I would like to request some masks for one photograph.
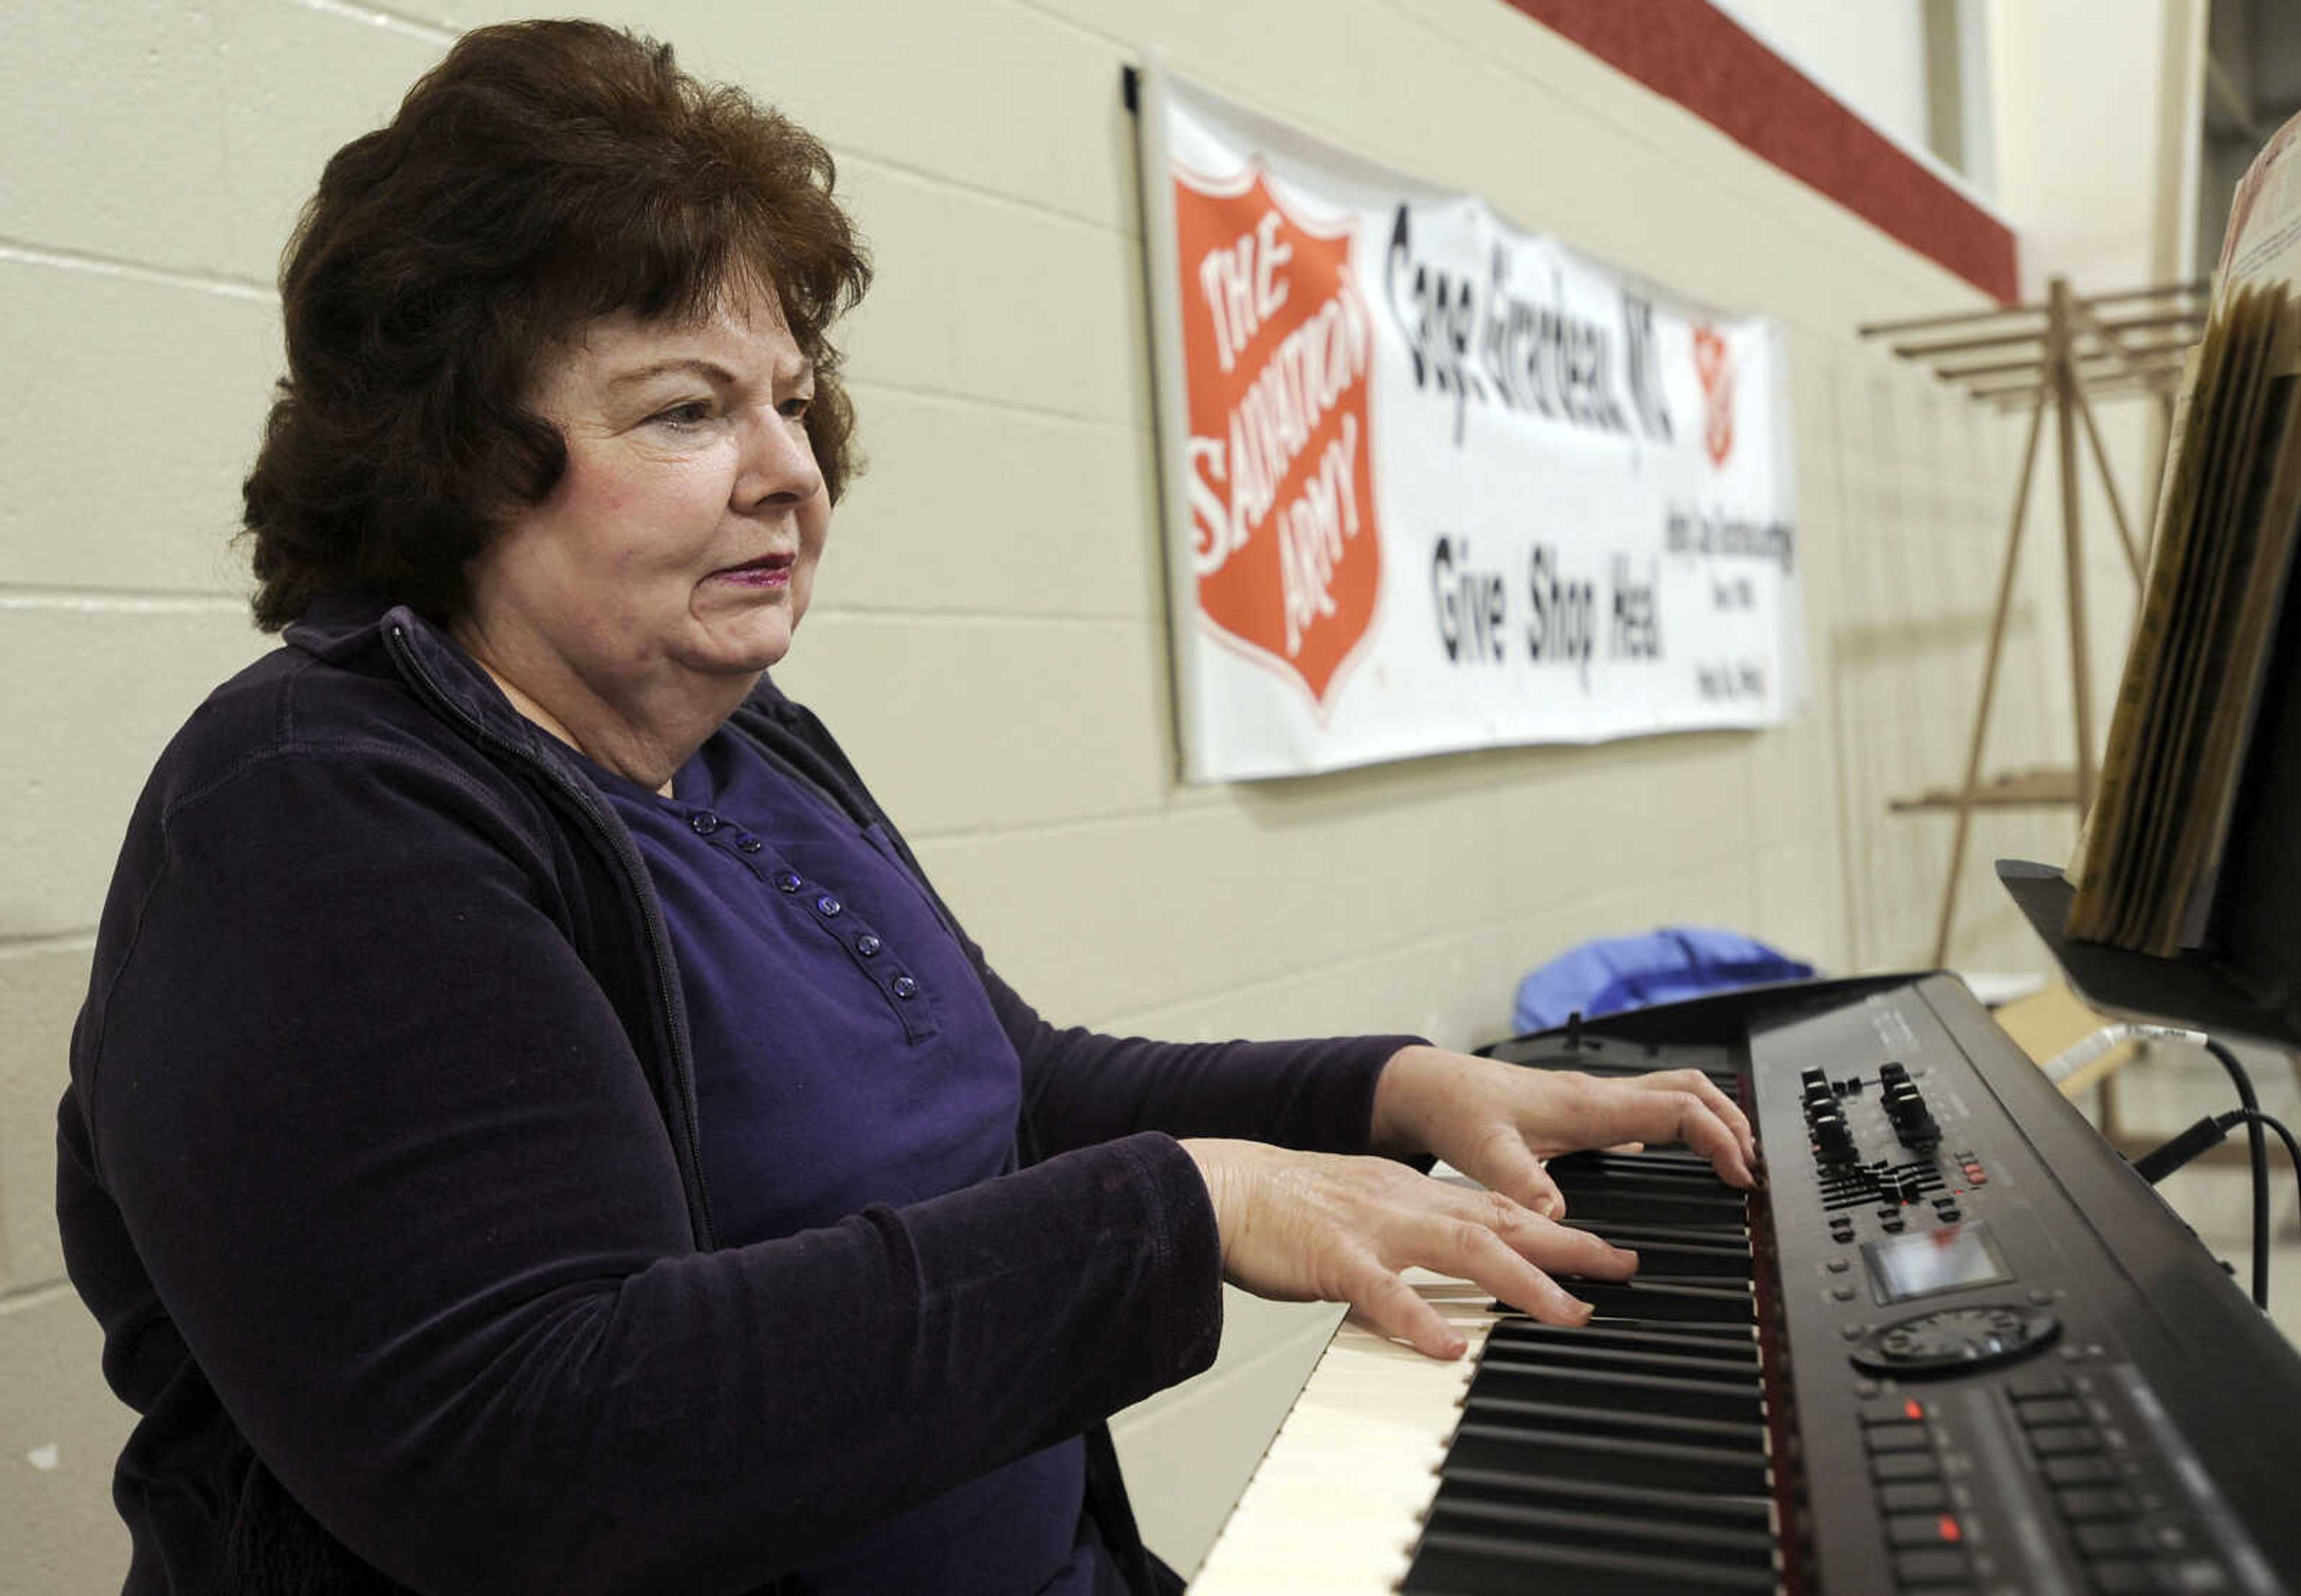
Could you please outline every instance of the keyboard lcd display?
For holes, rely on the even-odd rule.
[[[1976,1220],[1862,1245],[1862,1250],[1879,1302],[1889,1304],[1955,1290],[2010,1281],[2012,1276],[1985,1224]]]

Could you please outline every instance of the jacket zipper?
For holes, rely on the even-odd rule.
[[[434,710],[462,728],[486,749],[535,774],[565,797],[625,873],[639,907],[657,986],[659,1013],[671,1049],[669,1097],[690,1196],[690,1222],[699,1249],[711,1250],[715,1243],[701,1155],[692,1062],[688,1056],[684,1002],[668,954],[669,938],[635,848],[618,827],[609,824],[586,792],[565,774],[536,757],[448,697],[414,655],[402,623],[389,622],[387,635],[389,652],[404,676]]]

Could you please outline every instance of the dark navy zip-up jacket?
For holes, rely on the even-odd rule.
[[[1170,1045],[1049,1026],[962,942],[1025,1068],[1017,1172],[941,1197],[745,1247],[715,1243],[679,976],[631,838],[570,754],[518,714],[445,635],[409,612],[349,598],[324,602],[275,650],[214,693],[168,748],[138,805],[105,907],[59,1122],[59,1216],[71,1276],[104,1328],[106,1378],[141,1418],[119,1463],[114,1494],[136,1543],[129,1592],[749,1592],[874,1519],[1071,1434],[1089,1435],[1089,1511],[1138,1591],[1151,1583],[1100,1419],[1209,1364],[1220,1333],[1218,1240],[1204,1188],[1177,1135],[1253,1135],[1312,1149],[1363,1150],[1380,1065],[1408,1037],[1296,1043]],[[763,680],[732,725],[913,858],[820,723]]]

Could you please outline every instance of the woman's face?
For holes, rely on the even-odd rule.
[[[572,689],[607,705],[645,704],[687,687],[724,692],[783,658],[807,606],[831,514],[804,422],[814,379],[771,294],[734,295],[697,325],[647,323],[621,313],[593,322],[542,364],[530,403],[565,435],[566,472],[543,503],[520,510],[469,567],[469,610],[457,623],[493,665],[546,704]]]

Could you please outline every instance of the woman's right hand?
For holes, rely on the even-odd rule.
[[[1464,1278],[1538,1319],[1566,1325],[1585,1323],[1593,1310],[1545,1273],[1552,1270],[1618,1282],[1636,1271],[1636,1254],[1551,1220],[1499,1193],[1434,1180],[1388,1158],[1298,1152],[1249,1141],[1192,1139],[1179,1142],[1199,1165],[1216,1213],[1226,1280],[1256,1294],[1275,1299],[1343,1301],[1360,1322],[1433,1358],[1458,1358],[1466,1348],[1463,1339],[1401,1275],[1415,1265],[1448,1276]]]

